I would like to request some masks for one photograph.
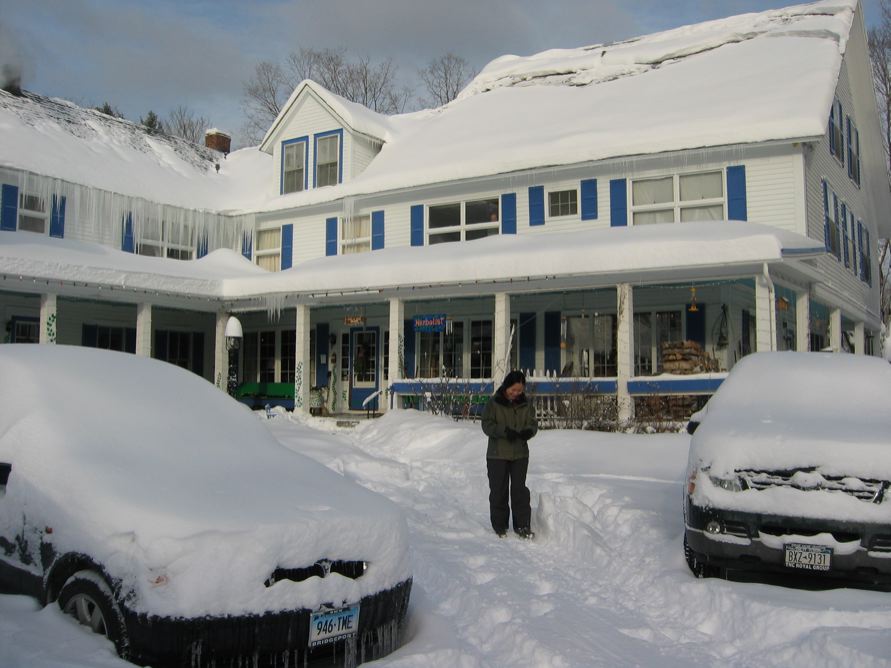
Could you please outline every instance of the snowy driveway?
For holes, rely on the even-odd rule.
[[[681,482],[686,462],[687,438],[681,435],[634,436],[560,431],[543,432],[533,441],[529,483],[532,493],[534,542],[497,538],[488,525],[485,441],[478,424],[465,424],[406,411],[363,423],[353,431],[326,430],[327,422],[311,420],[312,429],[281,414],[266,423],[286,446],[300,451],[395,501],[407,514],[413,551],[414,579],[408,644],[374,665],[425,668],[635,666],[891,666],[891,594],[851,589],[810,591],[759,584],[692,579],[682,556]],[[40,611],[23,597],[0,597],[0,667],[124,666],[98,638],[88,636],[52,607]]]

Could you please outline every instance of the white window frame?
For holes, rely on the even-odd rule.
[[[161,219],[158,238],[145,236],[149,227],[157,224],[157,219],[148,219],[140,226],[139,237],[136,241],[136,253],[144,256],[183,260],[194,260],[194,247],[192,243],[192,226],[184,223],[177,225],[178,229],[185,231],[188,237],[188,242],[172,241],[170,238],[174,225],[165,219]]]
[[[501,233],[501,214],[500,197],[495,196],[457,202],[447,202],[426,206],[426,245],[434,245],[440,243],[462,242],[467,241],[467,234],[484,230],[495,230],[495,232],[486,234],[485,236],[493,236]],[[430,217],[431,209],[459,205],[460,220],[457,225],[433,228],[430,227]],[[494,202],[498,209],[497,219],[476,223],[467,224],[467,206],[479,203],[490,203]],[[448,235],[458,233],[460,238],[450,240],[434,241],[433,238]]]
[[[257,230],[254,252],[254,263],[264,269],[272,272],[279,271],[281,267],[282,235],[282,227]],[[277,245],[271,245],[263,247],[263,240],[273,238],[273,233],[277,233]]]
[[[36,194],[20,191],[17,212],[17,229],[21,231],[26,231],[39,234],[47,235],[49,228],[49,210],[46,200]],[[42,230],[31,229],[31,226],[23,226],[23,220],[42,222]],[[35,204],[40,208],[35,208]]]
[[[371,251],[371,214],[363,214],[340,219],[340,254],[344,255],[367,252]]]
[[[340,178],[342,146],[342,134],[338,132],[324,133],[315,137],[315,163],[314,186],[318,188],[337,185],[340,183]],[[329,140],[335,140],[334,161],[322,163],[319,159],[320,152],[320,145],[324,142]],[[320,183],[320,171],[324,165],[328,171],[331,165],[334,165],[334,171],[333,182]]]
[[[830,152],[840,164],[845,165],[845,155],[844,157],[845,146],[843,122],[843,112],[840,100],[836,96],[833,101],[833,112],[830,116],[829,129],[830,136],[829,145]]]
[[[859,131],[854,121],[850,116],[846,116],[846,123],[845,132],[851,131],[847,136],[847,146],[848,174],[850,179],[859,187],[861,187],[861,167],[860,152]]]
[[[570,219],[579,217],[579,208],[580,194],[578,188],[566,188],[556,189],[546,191],[547,211],[547,219]],[[574,202],[570,202],[570,205],[574,204],[574,211],[567,213],[563,213],[557,214],[553,213],[551,195],[560,195],[564,193],[569,193],[574,194]]]
[[[630,189],[630,216],[632,225],[669,224],[669,220],[662,223],[635,223],[635,214],[672,211],[673,219],[671,223],[687,222],[682,220],[682,211],[717,206],[722,208],[721,219],[727,219],[727,194],[726,169],[720,168],[716,169],[658,175],[631,180]],[[681,200],[680,188],[682,177],[704,175],[709,174],[720,174],[722,193],[720,197],[707,198],[694,200]],[[667,179],[672,178],[672,200],[646,204],[634,204],[634,184]]]

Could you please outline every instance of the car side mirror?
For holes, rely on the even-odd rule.
[[[686,430],[688,434],[693,435],[696,430],[701,423],[692,420],[687,423]]]
[[[10,463],[6,463],[0,462],[0,497],[4,496],[5,494],[9,476],[11,472],[12,466]]]

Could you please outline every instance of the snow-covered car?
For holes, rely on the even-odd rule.
[[[256,415],[196,375],[169,364],[128,354],[65,346],[13,344],[0,348],[0,592],[32,595],[46,605],[56,600],[63,610],[112,641],[121,657],[144,664],[177,665],[251,665],[260,657],[275,656],[276,665],[303,665],[305,656],[359,663],[394,650],[406,615],[412,581],[404,516],[391,502],[278,443]]]
[[[728,570],[767,571],[813,575],[876,584],[891,584],[891,365],[878,358],[849,354],[780,352],[753,354],[738,363],[692,424],[685,499],[685,558],[697,577],[725,575]]]

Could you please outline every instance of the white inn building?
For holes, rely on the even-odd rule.
[[[704,23],[612,44],[495,59],[454,101],[440,108],[384,117],[305,80],[295,90],[259,146],[228,153],[228,136],[209,131],[207,148],[148,133],[134,124],[29,92],[0,92],[0,314],[6,340],[95,346],[133,352],[184,366],[226,389],[229,364],[225,331],[231,316],[237,317],[244,336],[234,359],[239,395],[246,401],[337,413],[420,405],[448,386],[467,410],[512,368],[528,370],[533,393],[558,413],[565,397],[601,397],[624,421],[654,405],[653,396],[709,396],[740,357],[760,350],[823,350],[875,355],[881,326],[876,241],[891,234],[891,197],[861,7],[856,0],[824,1]]]

